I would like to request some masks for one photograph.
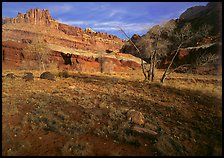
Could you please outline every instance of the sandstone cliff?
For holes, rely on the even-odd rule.
[[[124,41],[116,36],[109,34],[95,31],[89,28],[83,29],[78,27],[70,26],[69,25],[60,23],[52,18],[49,11],[45,9],[42,10],[36,9],[27,10],[25,14],[20,13],[14,18],[2,18],[2,67],[8,69],[39,69],[37,60],[34,53],[28,54],[24,53],[28,45],[32,45],[33,41],[38,38],[42,39],[47,45],[50,50],[51,50],[48,55],[48,59],[45,61],[47,68],[53,68],[74,70],[81,71],[89,71],[93,72],[102,70],[103,66],[105,71],[123,71],[140,69],[140,59],[130,55],[123,55],[122,53],[118,53],[124,42]]]
[[[104,52],[109,49],[116,51],[120,49],[123,44],[123,40],[122,40],[116,36],[109,34],[100,32],[96,32],[92,30],[87,29],[83,30],[82,28],[70,26],[65,24],[60,23],[52,18],[49,11],[45,9],[41,10],[37,9],[28,10],[25,14],[18,13],[17,17],[13,18],[2,18],[3,36],[3,40],[7,39],[11,39],[19,41],[23,39],[20,37],[31,39],[35,36],[31,36],[31,34],[35,33],[35,35],[46,36],[43,38],[51,38],[46,42],[51,43],[56,43],[58,44],[63,43],[64,46],[71,47],[78,49],[93,51],[97,52]],[[28,37],[24,36],[24,31],[29,33]]]
[[[2,20],[2,24],[7,24],[11,23],[9,24],[24,23],[28,23],[36,25],[42,25],[49,26],[51,25],[53,20],[48,10],[44,9],[42,11],[36,8],[37,9],[32,9],[28,11],[27,10],[25,14],[23,14],[19,12],[17,16],[18,17],[12,18],[3,18]]]

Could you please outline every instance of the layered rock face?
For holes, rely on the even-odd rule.
[[[42,11],[36,8],[37,9],[32,9],[28,11],[27,10],[25,14],[23,14],[19,12],[16,18],[3,18],[2,20],[2,24],[6,24],[11,23],[11,24],[20,23],[28,23],[37,25],[39,24],[48,26],[50,25],[52,20],[53,20],[49,12],[49,10],[43,9]]]
[[[31,9],[24,14],[20,13],[14,18],[2,18],[2,40],[3,38],[2,47],[2,67],[8,69],[22,69],[27,68],[34,69],[38,69],[39,65],[37,60],[35,57],[35,53],[28,56],[25,52],[27,46],[33,44],[33,40],[37,37],[43,40],[51,50],[48,57],[47,61],[45,61],[46,67],[51,67],[61,69],[84,71],[98,72],[103,70],[104,72],[115,71],[123,71],[140,69],[140,64],[137,62],[126,57],[122,61],[122,54],[117,53],[123,45],[124,41],[116,36],[109,34],[95,31],[90,28],[83,29],[78,27],[75,27],[60,23],[52,18],[49,11],[45,9],[41,10],[37,9]],[[99,54],[104,54],[101,61]],[[66,60],[70,60],[68,65]],[[109,51],[111,55],[107,56]],[[86,54],[92,54],[92,57]],[[117,58],[113,53],[116,53]]]
[[[114,58],[109,56],[103,55],[102,57],[98,56],[94,57],[95,56],[85,56],[85,54],[80,55],[76,54],[67,54],[60,51],[56,51],[52,50],[53,51],[49,52],[47,60],[44,61],[46,68],[50,68],[64,70],[69,70],[74,71],[72,70],[83,72],[104,72],[108,73],[113,72],[124,72],[131,71],[140,70],[140,63],[132,60],[123,60],[120,58]],[[5,69],[40,69],[40,62],[36,59],[35,54],[27,54],[23,51],[27,45],[26,42],[30,41],[23,41],[26,43],[19,43],[11,41],[2,41],[2,68]],[[123,58],[128,59],[129,55],[124,54],[126,56]],[[121,57],[122,54],[116,53],[117,56]]]
[[[61,43],[63,40],[63,45],[69,47],[77,49],[97,51],[105,51],[108,49],[119,50],[123,44],[123,40],[122,40],[116,36],[105,33],[100,32],[96,32],[92,29],[88,28],[84,30],[82,28],[70,26],[59,22],[53,19],[50,14],[49,10],[45,9],[41,10],[37,9],[32,9],[28,11],[24,14],[18,13],[17,17],[13,18],[2,18],[3,31],[8,37],[12,33],[8,33],[13,31],[13,35],[9,38],[18,38],[15,40],[22,40],[21,38],[24,34],[21,32],[27,31],[32,33],[36,33],[40,35],[43,35],[42,31],[46,30],[44,34],[45,36],[49,36],[51,38],[49,43]],[[13,29],[9,27],[13,25]],[[30,39],[33,37],[27,37]]]
[[[57,29],[62,31],[66,34],[74,36],[79,36],[79,34],[87,34],[91,36],[96,36],[101,37],[105,39],[111,40],[115,40],[121,42],[123,41],[116,36],[105,33],[100,32],[96,32],[90,28],[86,28],[85,31],[78,27],[75,27],[60,23],[53,19],[50,14],[49,10],[43,9],[42,11],[36,8],[37,9],[32,9],[23,14],[19,12],[16,18],[2,18],[2,24],[12,24],[23,23],[36,25],[49,26],[55,26]]]

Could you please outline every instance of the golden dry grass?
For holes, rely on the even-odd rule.
[[[2,83],[3,87],[2,91],[3,143],[3,155],[137,155],[189,155],[221,155],[222,144],[221,140],[222,134],[222,117],[221,96],[222,92],[221,77],[205,76],[203,81],[203,76],[176,74],[167,77],[164,84],[159,83],[159,79],[162,72],[157,71],[158,75],[154,83],[144,81],[141,72],[136,72],[135,74],[125,73],[115,73],[111,74],[99,73],[80,73],[68,71],[69,78],[58,77],[59,70],[49,70],[56,75],[56,81],[43,80],[39,78],[41,71],[31,71],[35,76],[34,81],[25,82],[21,77],[25,71],[19,70],[3,70],[3,76],[11,72],[18,76],[14,79],[3,77]],[[147,126],[155,126],[160,130],[161,136],[157,139],[148,139],[128,133],[125,129],[129,126],[126,113],[130,108],[140,112],[144,115]]]

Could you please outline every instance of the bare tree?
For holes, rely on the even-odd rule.
[[[183,45],[184,46],[186,47],[187,44],[192,43],[190,42],[194,39],[197,39],[202,38],[208,35],[211,28],[210,26],[206,25],[201,26],[197,32],[192,32],[191,24],[190,23],[186,23],[181,29],[176,29],[175,34],[173,34],[172,38],[173,42],[172,42],[174,47],[176,50],[174,55],[170,63],[164,72],[163,77],[162,75],[161,82],[163,83],[165,79],[166,75],[166,74],[170,68],[173,63],[174,60],[180,50],[180,47],[181,49]]]
[[[209,54],[202,55],[198,57],[197,57],[195,65],[198,66],[203,66],[210,63],[217,63],[218,58],[219,59],[217,55],[218,54],[207,53]]]
[[[161,82],[163,83],[165,79],[167,71],[168,71],[173,62],[179,51],[181,47],[184,43],[189,41],[192,37],[191,25],[190,24],[186,24],[183,28],[178,31],[177,30],[173,37],[175,44],[175,45],[179,45],[178,46],[174,55],[169,65],[164,72],[163,77],[162,75]]]
[[[43,38],[39,37],[37,37],[32,39],[32,42],[28,43],[28,45],[25,50],[25,53],[29,56],[34,56],[36,60],[37,60],[39,65],[41,65],[42,68],[45,72],[46,68],[45,63],[48,58],[48,53],[49,55],[50,50],[47,46],[47,45]]]
[[[175,21],[170,21],[161,25],[157,25],[151,28],[147,33],[147,34],[141,37],[141,40],[137,40],[136,44],[131,40],[125,32],[120,28],[120,29],[125,35],[129,40],[129,41],[134,47],[137,51],[138,55],[141,59],[141,65],[142,71],[146,80],[149,80],[154,81],[155,73],[156,66],[157,66],[162,57],[166,56],[166,55],[168,51],[168,45],[170,44],[169,40],[167,40],[169,36],[172,32],[176,26],[176,25]],[[143,64],[143,59],[148,62],[147,63]]]
[[[191,45],[195,38],[196,39],[204,37],[205,35],[209,33],[209,29],[211,29],[212,28],[206,25],[205,25],[198,30],[198,31],[193,33],[191,28],[191,24],[189,23],[186,24],[182,27],[177,27],[177,24],[175,20],[171,20],[161,25],[157,25],[151,28],[147,33],[147,34],[142,36],[141,39],[134,43],[120,27],[120,29],[125,35],[129,40],[129,41],[134,47],[137,51],[142,61],[142,71],[145,77],[145,79],[149,80],[154,81],[156,67],[159,63],[163,59],[167,56],[169,52],[174,51],[175,51],[170,63],[167,68],[166,68],[162,77],[161,80],[162,84],[164,82],[166,75],[174,61],[174,60],[178,53],[180,49],[181,48],[189,46],[187,45]],[[143,63],[143,59],[148,62],[145,64]]]
[[[144,63],[142,57],[143,59],[142,54],[139,49],[131,39],[125,32],[121,27],[119,27],[120,31],[122,31],[124,34],[128,39],[137,51],[140,57],[141,61],[141,66],[143,74],[145,78],[146,80],[147,78],[147,77],[146,73],[144,69]]]
[[[145,49],[146,55],[149,59],[150,68],[147,70],[148,76],[148,80],[154,81],[156,67],[161,60],[161,58],[165,57],[167,54],[170,43],[171,44],[168,39],[168,38],[173,31],[176,26],[176,24],[174,21],[170,21],[161,25],[157,25],[151,28],[143,39],[140,44],[142,44],[146,45]]]
[[[100,67],[100,72],[103,73],[103,61],[102,52],[99,57]]]

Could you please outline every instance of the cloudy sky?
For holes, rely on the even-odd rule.
[[[130,37],[135,33],[142,35],[146,33],[148,29],[154,25],[159,24],[171,19],[175,19],[179,17],[184,11],[190,7],[200,5],[206,6],[207,2],[2,2],[2,17],[16,17],[18,12],[25,13],[27,10],[36,8],[43,9],[48,9],[53,19],[55,19],[63,23],[83,28],[89,27],[96,31],[105,32],[115,35],[125,40],[125,37],[122,33],[118,28],[119,27],[123,28]]]

